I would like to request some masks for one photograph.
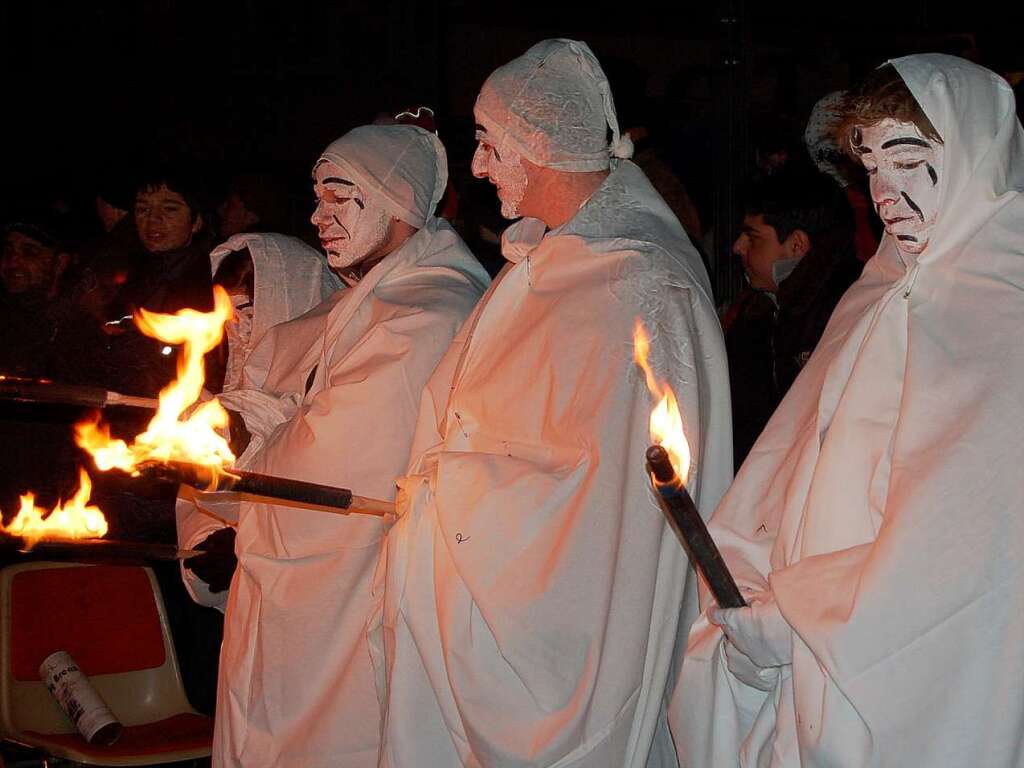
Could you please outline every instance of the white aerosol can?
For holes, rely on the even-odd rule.
[[[69,653],[65,651],[57,651],[48,656],[40,665],[40,677],[50,692],[85,739],[90,743],[111,745],[120,737],[123,727]]]

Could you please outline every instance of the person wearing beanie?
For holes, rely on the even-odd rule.
[[[630,157],[630,139],[621,134],[607,77],[585,42],[547,39],[493,73],[482,86],[475,108],[478,144],[472,172],[494,184],[505,217],[518,218],[502,239],[507,263],[427,385],[407,474],[399,480],[398,519],[386,542],[386,564],[378,572],[383,604],[369,631],[385,707],[381,766],[675,766],[665,709],[674,653],[697,609],[696,583],[683,550],[657,504],[644,463],[653,398],[632,358],[634,325],[639,318],[650,334],[652,369],[678,396],[695,462],[687,483],[702,513],[708,516],[731,478],[731,441],[726,358],[707,275],[680,223]]]
[[[260,473],[350,488],[359,495],[388,500],[395,498],[395,478],[405,467],[416,421],[420,392],[454,335],[487,286],[489,277],[448,224],[433,214],[448,179],[446,154],[437,137],[414,126],[357,127],[327,147],[313,169],[313,185],[318,202],[312,217],[329,263],[347,284],[305,314],[268,330],[247,357],[240,386],[218,397],[249,438],[235,465]],[[341,517],[290,505],[242,501],[233,546],[239,562],[229,589],[219,677],[213,759],[216,766],[376,767],[381,717],[365,630],[373,605],[372,582],[388,520],[355,512]],[[232,546],[231,537],[221,534],[210,546]]]

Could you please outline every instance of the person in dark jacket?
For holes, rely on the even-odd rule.
[[[747,196],[742,230],[732,249],[740,257],[749,283],[723,317],[732,394],[735,469],[739,468],[764,426],[814,350],[839,298],[859,276],[862,266],[855,254],[852,214],[845,198],[829,179],[819,174],[799,173],[773,177],[753,188]]]
[[[50,376],[48,363],[63,301],[62,278],[73,258],[65,230],[59,218],[50,210],[22,211],[4,226],[0,251],[0,325],[3,329],[3,341],[0,345],[0,376],[35,379]],[[7,446],[0,468],[0,508],[7,523],[18,508],[18,496],[32,490],[40,504],[52,506],[60,497],[68,497],[76,486],[78,477],[73,468],[75,449],[70,440],[70,421],[79,415],[77,409],[53,405],[0,400],[0,444]]]
[[[0,349],[0,375],[37,376],[46,375],[47,351],[56,331],[56,309],[62,278],[71,261],[71,254],[51,217],[42,214],[35,216],[24,216],[10,222],[4,227],[2,247],[0,251],[0,317],[6,338]]]
[[[156,168],[144,175],[135,188],[131,219],[137,242],[128,241],[95,256],[72,291],[72,301],[77,320],[63,323],[57,340],[61,358],[55,364],[56,375],[63,381],[96,386],[132,394],[155,396],[175,375],[175,351],[137,332],[131,316],[140,308],[168,314],[188,307],[204,311],[212,309],[212,287],[208,260],[209,240],[206,236],[200,184],[186,172],[171,168]],[[210,377],[213,390],[217,388],[215,369]]]

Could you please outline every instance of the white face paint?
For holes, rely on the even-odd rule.
[[[232,294],[230,298],[234,307],[234,322],[230,322],[225,325],[225,330],[228,340],[228,356],[225,373],[224,386],[226,390],[237,388],[241,381],[244,364],[248,355],[251,339],[254,314],[254,307],[252,299],[244,294]]]
[[[496,192],[501,203],[501,213],[504,218],[515,219],[521,216],[519,209],[525,195],[528,179],[519,154],[506,148],[500,152],[488,141],[486,130],[478,126],[476,137],[478,144],[472,160],[471,169],[474,176],[478,178],[487,178],[496,188]]]
[[[360,263],[380,249],[387,242],[390,232],[391,217],[385,210],[370,205],[357,185],[344,177],[344,172],[334,163],[323,161],[314,168],[314,189],[318,202],[310,221],[318,228],[320,240],[331,266],[336,269],[344,269]]]
[[[854,127],[851,144],[868,172],[872,198],[887,232],[895,239],[897,247],[904,253],[919,254],[925,250],[938,215],[940,182],[943,171],[943,145],[922,135],[916,125],[888,118],[874,125]]]

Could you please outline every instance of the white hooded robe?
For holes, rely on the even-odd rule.
[[[721,632],[702,617],[694,624],[670,717],[682,766],[986,766],[1024,766],[1024,514],[1024,475],[1018,466],[1024,446],[1024,350],[1020,342],[1024,299],[1024,138],[1009,85],[987,70],[954,57],[922,54],[892,62],[945,143],[938,216],[927,247],[918,257],[900,256],[890,235],[838,306],[814,355],[769,423],[712,520],[711,531],[741,585],[771,589],[793,636],[793,660],[770,693],[754,690],[731,675],[723,661]]]
[[[703,265],[674,216],[635,165],[622,161],[574,218],[560,229],[520,246],[529,254],[507,269],[458,336],[426,389],[409,475],[400,482],[399,519],[387,538],[387,563],[379,571],[385,604],[373,640],[385,708],[382,766],[638,766],[676,763],[666,725],[666,687],[677,642],[696,613],[695,581],[685,554],[656,503],[644,461],[652,399],[632,360],[634,320],[640,317],[650,333],[654,371],[675,387],[695,461],[688,483],[700,508],[709,514],[732,478],[729,392],[723,342]],[[528,231],[541,222],[524,219],[515,230]]]
[[[364,627],[371,610],[372,581],[387,520],[357,513],[343,516],[274,504],[243,502],[235,547],[240,561],[230,590],[221,659],[214,744],[214,766],[263,766],[376,766],[379,738],[379,708]],[[261,423],[272,430],[246,464],[251,471],[350,488],[357,494],[387,500],[395,498],[395,480],[407,463],[421,392],[431,372],[488,283],[487,275],[446,221],[431,217],[415,235],[373,267],[359,283],[340,291],[302,317],[272,329],[249,358],[259,366],[269,356],[264,378],[232,394],[230,407],[239,408],[253,430]]]
[[[220,264],[228,254],[247,248],[253,263],[253,313],[251,331],[244,349],[229,348],[229,360],[247,363],[250,382],[264,380],[270,360],[264,348],[259,360],[249,361],[251,351],[257,347],[265,334],[274,326],[300,316],[330,296],[341,286],[341,282],[329,269],[323,256],[295,237],[271,233],[247,233],[233,236],[210,253],[211,273],[215,274]],[[238,522],[238,494],[205,494],[182,485],[176,504],[176,518],[179,548],[190,549],[227,524]],[[182,563],[182,574],[186,589],[199,604],[222,610],[227,598],[227,590],[217,593],[210,592],[206,584]],[[227,393],[242,386],[241,375],[231,375],[242,366],[229,364],[223,390]]]

